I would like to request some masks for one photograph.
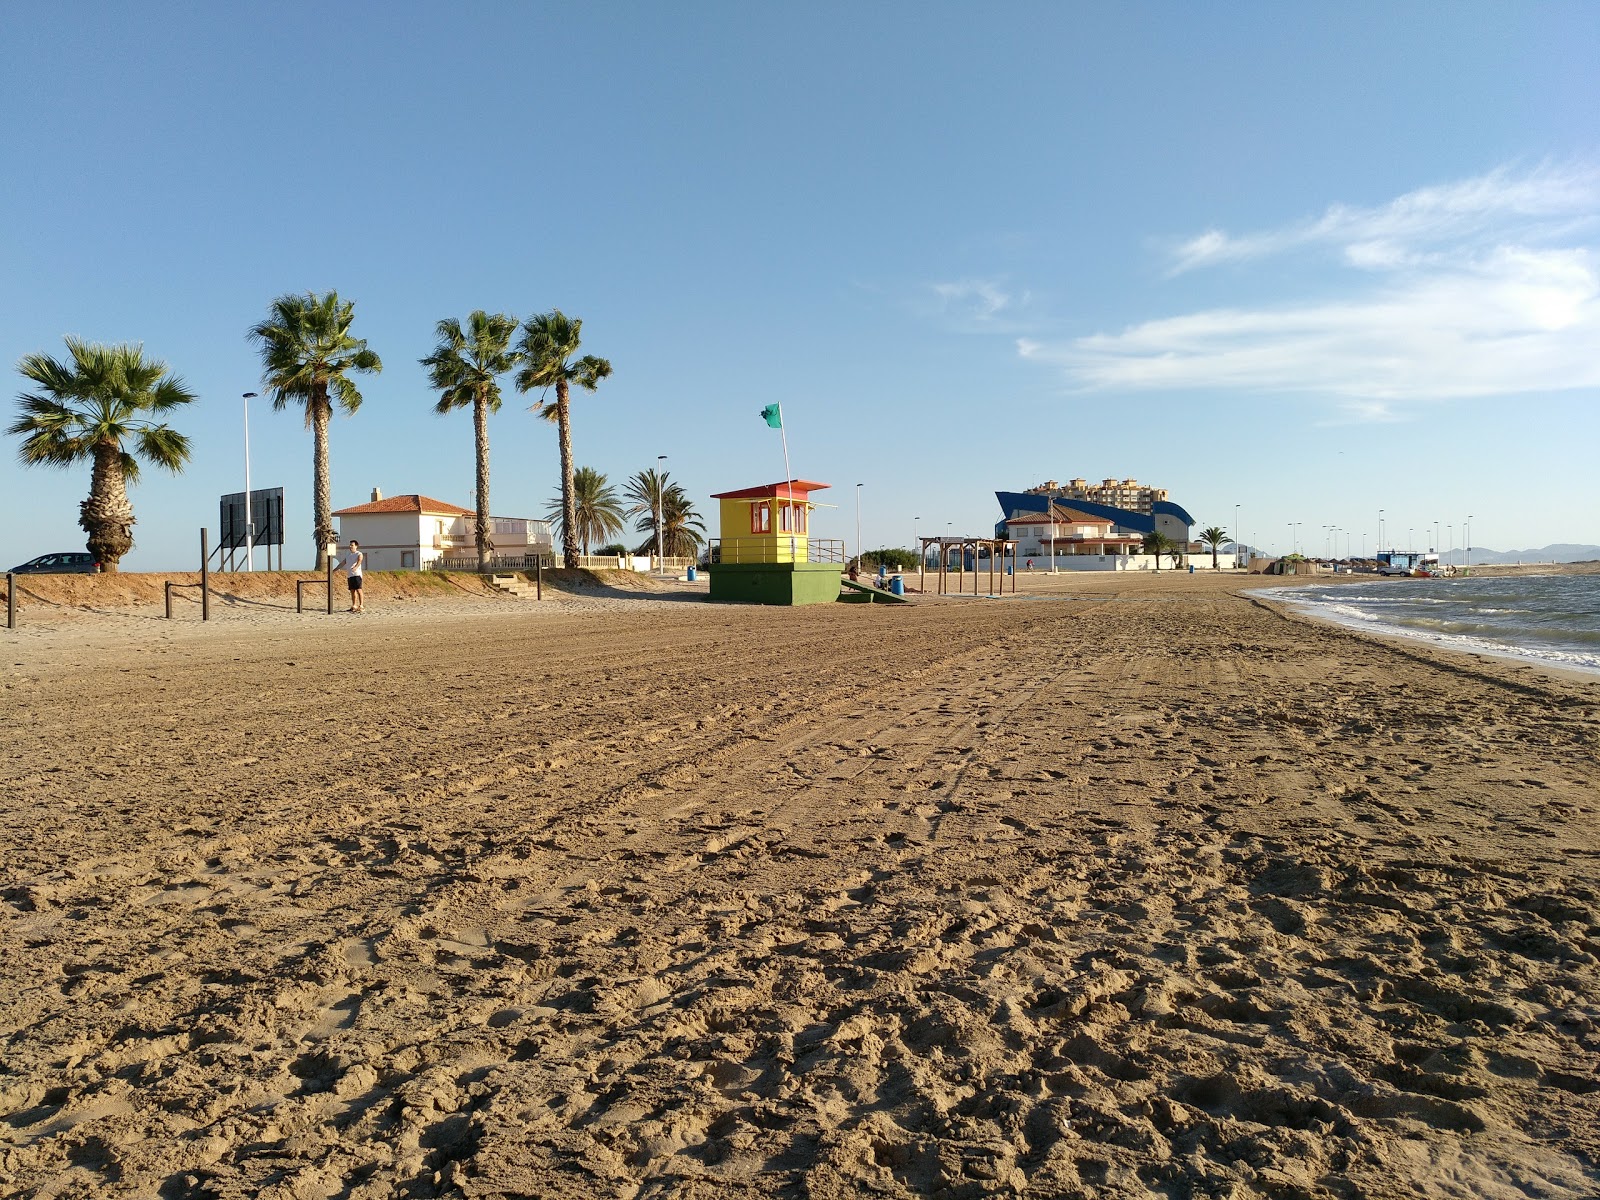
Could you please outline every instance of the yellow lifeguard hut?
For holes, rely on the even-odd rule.
[[[794,479],[713,495],[720,503],[720,537],[711,540],[710,599],[784,605],[832,602],[839,598],[840,578],[845,559],[844,544],[841,539],[817,539],[810,536],[811,494],[829,487],[821,482]]]

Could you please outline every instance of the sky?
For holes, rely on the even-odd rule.
[[[1600,4],[964,4],[171,4],[147,2],[0,5],[0,342],[7,426],[27,385],[13,367],[27,353],[65,354],[63,336],[141,344],[199,396],[169,420],[193,445],[181,476],[147,468],[131,493],[138,523],[124,570],[190,569],[222,494],[243,488],[245,392],[262,390],[259,352],[244,336],[280,294],[338,291],[384,370],[359,380],[363,405],[330,429],[334,507],[412,491],[468,506],[474,481],[471,414],[436,415],[423,367],[439,320],[481,308],[523,317],[557,308],[583,320],[584,351],[610,359],[614,376],[572,400],[575,459],[620,483],[661,456],[716,532],[714,493],[783,478],[782,444],[759,410],[781,403],[794,476],[828,482],[814,535],[864,543],[908,546],[915,533],[988,533],[1001,515],[993,495],[1051,479],[1129,477],[1166,489],[1204,527],[1216,524],[1267,550],[1376,549],[1380,508],[1391,545],[1463,545],[1508,549],[1600,541],[1600,71]],[[0,458],[0,566],[85,543],[76,521],[90,469],[22,467],[13,435]],[[542,517],[560,484],[556,434],[509,381],[490,425],[494,514]],[[300,414],[255,399],[249,411],[251,485],[285,488],[290,567],[311,564],[311,439]]]

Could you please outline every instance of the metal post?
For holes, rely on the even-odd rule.
[[[326,556],[326,581],[327,603],[326,611],[329,616],[333,614],[333,594],[332,583],[334,563],[333,547],[329,547]]]
[[[7,585],[7,629],[16,629],[16,608],[15,573],[8,572],[6,577]]]
[[[202,614],[202,621],[209,621],[209,557],[208,530],[202,527],[201,536],[202,562],[201,567]]]
[[[919,593],[925,593],[925,566],[926,542],[918,537],[919,571]]]
[[[861,519],[861,491],[863,484],[859,482],[855,485],[856,491],[856,564],[858,571],[862,568]]]
[[[244,419],[243,423],[245,474],[245,546],[247,571],[253,572],[253,520],[251,504],[251,489],[248,423],[248,400],[256,396],[256,392],[244,393],[242,398]]]
[[[165,616],[168,620],[172,619],[172,582],[169,580],[164,582],[165,604]]]
[[[536,600],[542,600],[542,556],[536,556]]]

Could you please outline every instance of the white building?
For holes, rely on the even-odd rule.
[[[1114,522],[1106,518],[1089,515],[1060,505],[1051,505],[1051,512],[1018,513],[1006,521],[1007,536],[1016,541],[1018,557],[1049,557],[1053,545],[1056,556],[1074,555],[1115,556],[1136,552],[1142,545],[1142,538],[1118,532]]]
[[[374,488],[371,502],[335,511],[341,544],[356,539],[367,556],[368,570],[424,570],[450,563],[472,568],[477,563],[474,510],[413,493],[385,498]],[[519,567],[528,556],[552,553],[551,523],[533,519],[490,517],[494,560]]]

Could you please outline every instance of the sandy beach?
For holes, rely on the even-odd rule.
[[[210,622],[161,620],[151,601],[30,608],[4,641],[0,821],[0,1194],[21,1196],[372,1197],[1596,1197],[1600,1184],[1600,680],[1362,637],[1250,594],[1285,581],[1168,573],[1025,579],[1019,598],[777,609],[709,605],[687,588],[556,594],[542,604],[477,593],[373,597],[364,616],[297,615],[278,598],[239,596]]]

